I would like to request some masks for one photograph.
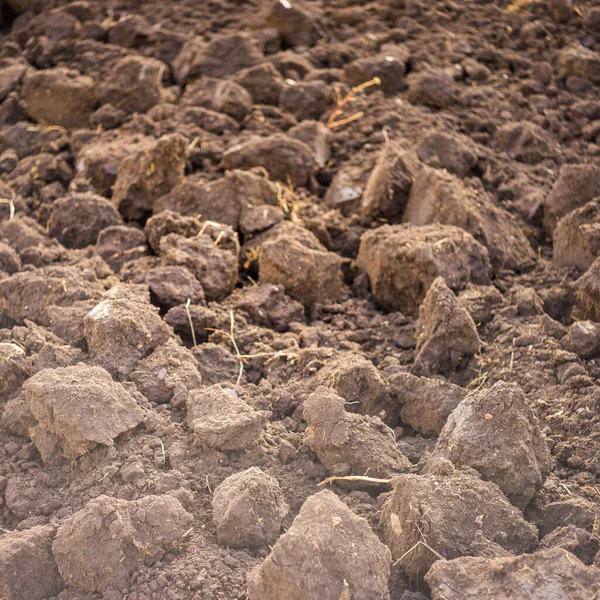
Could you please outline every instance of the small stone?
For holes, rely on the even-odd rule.
[[[235,548],[251,548],[271,545],[279,536],[283,520],[289,510],[282,491],[277,480],[256,467],[251,468],[227,477],[216,489],[212,498],[213,520],[216,526],[218,542],[225,546]]]

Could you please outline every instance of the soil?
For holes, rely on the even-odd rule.
[[[0,0],[0,598],[10,600],[441,600],[475,598],[591,598],[600,595],[600,14],[596,0],[331,0],[96,0]]]

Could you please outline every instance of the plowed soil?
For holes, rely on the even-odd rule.
[[[522,598],[593,598],[600,592],[600,387],[600,10],[592,0],[409,0],[181,0],[0,0],[0,598],[15,600],[234,600],[312,600]],[[535,596],[528,592],[560,571],[561,586]],[[540,580],[519,580],[526,569]]]

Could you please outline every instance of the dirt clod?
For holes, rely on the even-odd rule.
[[[164,554],[189,528],[194,519],[173,496],[146,496],[138,500],[132,501],[112,498],[102,495],[88,503],[85,507],[63,522],[57,532],[52,548],[59,571],[70,588],[94,592],[127,587],[130,575],[140,564],[151,564],[161,559]]]
[[[431,285],[419,309],[419,316],[416,326],[416,355],[412,370],[416,375],[448,375],[466,365],[477,352],[481,345],[473,319],[440,276]]]
[[[220,543],[226,546],[236,548],[265,546],[274,542],[280,534],[283,519],[289,511],[278,481],[255,466],[227,478],[216,489],[212,499],[213,517],[217,530],[217,536]]]
[[[442,557],[447,561],[460,556],[479,555],[482,551],[502,556],[504,551],[520,553],[533,551],[537,545],[537,529],[524,520],[520,512],[509,504],[497,486],[466,474],[453,473],[450,466],[450,474],[442,476],[424,475],[401,475],[393,480],[394,490],[383,506],[381,523],[386,544],[390,547],[393,557],[408,576],[413,579],[425,576],[432,565]]]
[[[393,434],[378,417],[367,417],[346,412],[344,399],[328,388],[321,386],[305,401],[303,408],[304,417],[309,425],[303,443],[314,450],[322,464],[326,467],[331,476],[361,475],[367,473],[374,478],[387,478],[394,474],[409,471],[410,464],[397,447]]]
[[[390,552],[376,537],[365,520],[357,516],[330,491],[325,490],[308,498],[290,528],[277,542],[268,558],[248,575],[248,593],[251,600],[270,600],[287,596],[305,600],[338,600],[345,596],[362,600],[389,599],[387,580],[391,561]]]
[[[74,459],[84,454],[99,444],[110,445],[117,436],[137,426],[145,416],[136,401],[120,384],[113,382],[108,372],[100,367],[90,367],[80,364],[72,367],[42,370],[27,381],[24,386],[28,407],[37,423],[30,434],[45,462],[53,462],[62,456],[68,459]]]
[[[600,589],[600,571],[594,567],[587,567],[572,554],[561,549],[549,549],[518,557],[494,558],[474,558],[466,557],[446,562],[439,561],[434,565],[426,578],[432,590],[432,600],[476,600],[483,594],[491,600],[498,600],[509,597],[531,597],[532,590],[541,598],[553,594],[574,600],[582,600]]]
[[[52,554],[52,542],[55,531],[52,526],[35,526],[24,531],[5,532],[0,539],[0,595],[7,600],[41,600],[58,594],[64,586]]]
[[[438,276],[442,276],[449,288],[458,291],[469,282],[486,285],[489,281],[489,260],[487,250],[463,230],[453,226],[431,226],[415,227],[407,224],[396,226],[383,226],[363,234],[357,260],[359,267],[368,274],[373,295],[380,305],[389,310],[400,310],[408,314],[415,314],[429,287]]]
[[[498,485],[512,503],[520,508],[524,508],[542,485],[550,469],[550,454],[545,438],[541,432],[536,416],[528,405],[524,394],[516,385],[499,382],[486,391],[472,392],[460,403],[450,416],[426,465],[426,469],[436,471],[436,462],[449,460],[457,466],[467,466],[475,469],[485,479]],[[520,466],[518,479],[514,477],[514,466],[517,462]]]
[[[255,411],[245,402],[237,396],[235,390],[214,385],[202,390],[195,390],[188,394],[187,405],[187,423],[194,434],[196,443],[202,446],[218,448],[222,450],[244,450],[253,444],[261,433],[268,415],[267,411]]]

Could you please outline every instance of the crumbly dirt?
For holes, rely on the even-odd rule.
[[[600,590],[600,119],[600,11],[595,0],[205,0],[0,0],[0,598],[10,600],[418,600],[460,598],[544,598],[528,593],[543,580],[550,593],[569,599],[590,598]]]

